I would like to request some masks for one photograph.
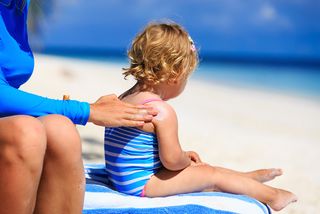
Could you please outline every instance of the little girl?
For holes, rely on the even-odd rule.
[[[132,75],[137,81],[135,85],[119,97],[124,101],[133,104],[148,104],[158,109],[159,113],[152,121],[139,128],[131,128],[121,127],[105,129],[105,152],[106,168],[109,180],[115,189],[123,193],[139,196],[155,197],[203,191],[220,191],[238,194],[245,194],[267,204],[274,210],[280,210],[290,203],[297,200],[296,196],[290,192],[268,186],[262,183],[273,179],[282,174],[281,169],[263,169],[245,173],[208,165],[202,162],[196,152],[182,150],[178,137],[178,123],[175,111],[166,101],[179,95],[184,90],[188,77],[197,65],[198,61],[197,51],[192,40],[188,34],[181,26],[171,23],[154,23],[147,26],[134,40],[128,53],[130,60],[130,67],[125,69],[124,76]]]

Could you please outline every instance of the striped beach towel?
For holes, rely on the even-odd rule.
[[[125,213],[136,214],[140,214],[150,213],[154,214],[183,213],[198,213],[231,214],[235,213],[248,214],[270,214],[271,212],[267,206],[254,199],[241,195],[216,192],[207,192],[183,194],[173,196],[153,198],[130,196],[115,191],[109,188],[104,164],[98,164],[96,165],[86,165],[85,169],[87,182],[86,187],[85,200],[83,212],[85,214],[103,214],[108,213],[121,214]]]

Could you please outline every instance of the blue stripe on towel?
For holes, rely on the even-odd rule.
[[[214,211],[205,207],[196,205],[184,205],[182,206],[173,206],[169,208],[161,208],[141,209],[128,208],[126,209],[119,209],[110,211],[110,209],[102,209],[94,210],[94,213],[90,210],[86,210],[82,213],[85,214],[104,214],[108,213],[117,214],[138,214],[136,213],[143,214],[151,214],[149,213],[156,214],[170,214],[168,213],[177,214],[181,213],[186,214],[192,213],[195,214],[237,214],[234,212],[230,212],[222,210],[214,210]]]
[[[123,194],[113,190],[107,186],[108,182],[106,178],[106,172],[102,163],[98,165],[87,165],[85,169],[87,181],[86,190],[85,201],[83,213],[85,214],[126,213],[134,214],[139,213],[165,214],[172,213],[200,213],[229,214],[233,213],[258,214],[270,214],[271,212],[269,208],[258,201],[247,196],[216,192],[206,192],[183,194],[174,196],[153,198],[142,198]]]

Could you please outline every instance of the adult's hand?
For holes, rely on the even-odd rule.
[[[152,120],[153,116],[157,115],[157,111],[152,108],[151,106],[141,105],[136,106],[120,101],[116,95],[108,95],[99,98],[96,102],[90,105],[90,114],[88,122],[91,122],[97,125],[102,126],[108,127],[127,126],[140,126],[144,125],[144,123]]]

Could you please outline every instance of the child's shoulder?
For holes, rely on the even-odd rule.
[[[155,126],[164,125],[166,124],[175,122],[177,119],[176,113],[173,107],[167,102],[163,100],[159,99],[153,99],[151,98],[144,104],[149,105],[156,109],[158,112],[157,116],[154,117],[152,121],[152,122]]]
[[[140,129],[146,132],[155,133],[156,128],[166,127],[177,122],[177,119],[176,114],[174,109],[170,104],[163,100],[157,95],[149,92],[141,92],[139,93],[131,94],[124,97],[121,100],[128,103],[135,105],[139,105],[143,104],[151,106],[155,108],[158,112],[157,116],[154,117],[151,122],[146,123],[141,127],[137,128]]]
[[[131,96],[130,95],[124,98],[123,101],[133,104],[138,105],[142,104],[149,105],[153,107],[158,110],[158,115],[153,119],[152,123],[163,123],[161,122],[176,120],[176,113],[173,107],[167,102],[163,100],[158,96],[151,93],[142,93]]]

